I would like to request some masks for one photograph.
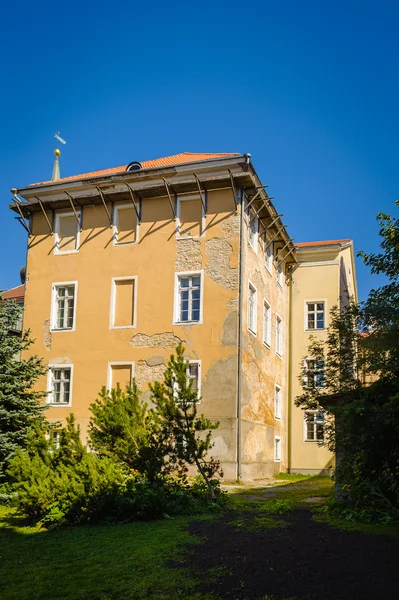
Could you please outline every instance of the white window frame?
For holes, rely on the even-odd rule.
[[[78,285],[78,281],[69,281],[67,282],[56,282],[52,283],[51,301],[50,314],[50,332],[70,332],[76,330],[76,319],[77,301]],[[56,289],[59,287],[67,287],[74,286],[74,302],[73,323],[73,327],[69,329],[65,328],[60,329],[56,327],[57,312],[56,301]]]
[[[321,361],[317,361],[314,357],[308,357],[304,359],[303,364],[304,369],[305,373],[304,380],[303,382],[305,386],[308,386],[309,382],[309,368],[308,364],[310,360],[316,363],[319,362],[323,362],[324,367],[323,368],[323,377],[325,374],[325,360]],[[317,383],[316,374],[314,374],[314,377],[315,389],[319,389],[325,386],[322,385],[316,385]]]
[[[304,418],[303,423],[304,421],[303,432],[303,439],[304,443],[308,443],[313,444],[315,443],[318,444],[325,440],[325,432],[324,428],[325,420],[325,413],[321,410],[304,410],[303,412]],[[308,414],[323,414],[323,440],[318,440],[315,435],[315,439],[308,439],[307,435],[308,433],[308,427],[307,429],[308,423],[306,415]],[[316,435],[316,431],[315,426],[316,424],[314,420],[314,423],[314,431]]]
[[[202,367],[202,361],[200,360],[196,360],[192,359],[194,360],[188,360],[189,364],[194,364],[198,365],[198,383],[197,398],[200,399],[201,397],[201,387]],[[187,378],[189,379],[188,368],[186,371]]]
[[[247,291],[248,289],[247,312],[247,327],[249,332],[256,336],[257,334],[257,316],[258,311],[257,302],[257,295],[258,295],[256,286],[249,280],[248,285]],[[254,292],[254,305],[253,318],[254,324],[252,329],[250,325],[251,325],[249,317],[250,295],[250,291],[251,287]]]
[[[59,241],[60,219],[63,217],[72,217],[76,218],[74,212],[56,212],[55,219],[55,235],[54,254],[60,255],[67,254],[71,254],[79,252],[80,248],[80,237],[81,221],[82,217],[80,211],[76,211],[79,218],[79,225],[76,221],[77,230],[76,249],[63,251],[59,249]]]
[[[204,237],[206,228],[206,219],[203,205],[202,200],[199,194],[187,194],[183,195],[178,195],[177,198],[176,209],[177,239],[196,239]],[[180,233],[181,222],[180,218],[181,214],[181,203],[189,200],[198,200],[201,204],[201,212],[202,216],[201,221],[201,231],[200,235],[195,236],[185,235],[182,236]]]
[[[118,242],[118,228],[119,216],[118,214],[119,210],[132,209],[134,210],[134,207],[132,203],[128,203],[114,206],[114,210],[113,239],[113,246],[121,246],[137,244],[139,241],[139,220],[136,214],[136,235],[134,241],[122,242]]]
[[[174,298],[173,319],[173,324],[182,326],[203,324],[203,310],[204,304],[203,300],[204,296],[204,270],[198,270],[194,271],[190,271],[176,272],[175,275]],[[180,321],[180,305],[179,282],[180,277],[186,277],[189,276],[189,277],[196,276],[200,276],[200,316],[199,321]]]
[[[109,328],[112,329],[131,329],[136,328],[137,324],[137,303],[138,281],[138,276],[121,276],[112,278],[111,283],[110,315]],[[120,326],[114,325],[115,315],[116,291],[116,281],[134,281],[134,292],[133,315],[133,325],[122,325]]]
[[[274,462],[281,462],[281,454],[282,456],[281,447],[281,436],[275,436],[274,439]],[[275,443],[278,442],[278,444]]]
[[[266,246],[264,254],[265,256],[265,266],[270,275],[272,275],[273,267],[274,253],[274,249],[273,242],[269,243],[265,237],[265,246]],[[271,252],[270,254],[268,253]]]
[[[271,347],[271,339],[272,317],[272,310],[270,304],[265,297],[263,300],[263,343],[269,350]],[[265,315],[265,308],[267,311],[268,317],[268,321],[266,320]],[[268,327],[265,326],[268,322]]]
[[[275,323],[276,331],[275,339],[276,345],[276,354],[281,358],[283,355],[283,320],[280,315],[277,312],[276,315]],[[277,325],[278,321],[280,321],[281,333],[281,348],[279,348],[280,345],[279,340],[278,329]],[[281,350],[281,352],[278,351]]]
[[[304,301],[304,331],[311,332],[320,332],[325,331],[328,327],[327,318],[328,314],[327,307],[327,299],[308,299]],[[322,302],[324,305],[324,327],[317,329],[318,328],[310,329],[308,327],[308,304],[317,304]],[[315,322],[317,324],[317,310],[315,314],[316,315]]]
[[[281,289],[283,288],[284,276],[284,266],[283,262],[279,262],[276,267],[276,281],[278,285]]]
[[[281,420],[282,416],[282,389],[280,385],[275,384],[274,389],[274,415],[275,419],[280,420]]]
[[[54,364],[52,363],[48,365],[47,382],[47,392],[46,403],[52,407],[63,408],[72,406],[73,383],[74,369],[74,364]],[[65,369],[70,369],[70,382],[69,403],[55,403],[52,401],[53,395],[53,382],[52,371],[58,369],[62,370]]]
[[[107,373],[107,391],[111,390],[112,382],[112,367],[115,366],[130,366],[131,368],[131,375],[130,386],[132,383],[133,379],[135,375],[135,362],[133,361],[111,361],[113,362],[108,362]]]
[[[251,208],[248,212],[248,243],[257,255],[258,251],[259,228],[259,218]],[[254,222],[256,225],[256,229],[253,235],[253,239],[251,242],[252,234],[252,225]],[[251,219],[253,219],[252,221],[251,223]]]

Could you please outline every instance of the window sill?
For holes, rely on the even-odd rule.
[[[274,458],[274,462],[279,463],[281,462],[281,457],[280,459]]]
[[[175,321],[174,320],[173,325],[178,326],[185,326],[190,325],[188,326],[195,325],[199,325],[203,324],[203,321],[201,320],[199,321],[187,321],[183,322],[179,321]]]
[[[278,416],[274,415],[274,419],[278,421],[281,421],[281,416]]]
[[[271,347],[270,343],[268,343],[264,341],[263,340],[263,344],[269,351],[271,348]]]
[[[305,328],[304,331],[308,333],[312,333],[319,332],[327,331],[327,329],[325,326],[324,328],[314,329],[309,329]]]
[[[281,360],[283,356],[282,357],[282,353],[281,355],[280,353],[276,351],[276,356],[278,356]]]
[[[253,330],[248,327],[248,332],[254,336],[255,337],[257,337],[257,332]]]
[[[52,407],[57,407],[61,408],[70,407],[73,405],[70,403],[57,403],[49,402],[48,401],[47,406]]]
[[[128,329],[136,329],[136,325],[130,325],[126,326],[110,326],[110,330]]]
[[[120,242],[114,241],[113,244],[115,246],[127,246],[134,245],[139,243],[139,240],[136,240],[132,242]]]
[[[248,244],[248,245],[251,249],[252,247],[252,249],[256,255],[258,255],[258,251],[257,247],[256,250],[249,241]]]
[[[63,255],[74,254],[79,252],[79,249],[75,250],[67,251],[59,251],[55,249],[54,251],[54,255]]]

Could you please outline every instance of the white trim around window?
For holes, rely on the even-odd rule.
[[[304,422],[303,439],[304,443],[314,443],[318,444],[324,441],[324,431],[325,415],[322,411],[312,410],[304,411]],[[318,437],[318,426],[321,426],[323,435],[322,437]],[[307,416],[309,415],[313,415],[313,419],[308,421]],[[311,434],[309,438],[310,432]]]
[[[281,358],[283,354],[283,321],[281,317],[277,312],[276,315],[275,325],[276,329],[276,354]],[[280,326],[277,324],[280,323]]]
[[[73,250],[67,250],[65,251],[59,250],[59,239],[60,219],[63,217],[72,217],[76,219],[74,212],[56,212],[55,219],[55,227],[54,232],[55,236],[54,241],[54,254],[60,255],[61,254],[68,254],[77,253],[80,248],[80,238],[81,220],[82,218],[81,213],[77,211],[77,213],[79,220],[79,225],[76,220],[77,231],[76,238],[76,248]]]
[[[201,381],[202,365],[202,361],[200,360],[189,360],[189,365],[197,365],[198,369],[197,370],[197,394],[198,400],[201,396]],[[187,370],[187,378],[190,379],[194,379],[194,377],[190,377],[189,367]]]
[[[247,327],[250,332],[256,336],[257,334],[257,289],[249,279],[248,284],[248,288],[247,311]]]
[[[173,325],[184,325],[203,324],[203,319],[204,275],[203,269],[198,271],[193,271],[175,272],[174,298],[173,319]],[[200,291],[199,298],[200,302],[199,315],[199,320],[181,320],[181,304],[179,280],[186,277],[200,277]],[[193,301],[192,292],[189,288],[188,293],[190,298],[189,303]]]
[[[281,386],[275,384],[274,389],[274,415],[275,419],[280,420],[282,417],[282,391]]]
[[[324,299],[308,299],[304,301],[304,331],[314,332],[321,331],[325,331],[328,327],[328,318],[327,303],[327,299],[323,298]],[[324,327],[322,328],[316,328],[318,327],[310,328],[308,326],[308,313],[309,311],[307,306],[311,304],[315,305],[320,304],[324,305],[323,311],[324,313],[324,317],[323,321]],[[313,311],[315,315],[314,323],[317,325],[317,313],[322,311],[317,311],[317,305],[315,311]]]
[[[176,233],[177,239],[196,239],[204,237],[206,228],[206,219],[201,197],[199,194],[186,194],[184,195],[178,195],[176,205]],[[189,200],[198,200],[201,205],[201,212],[202,216],[201,221],[201,231],[200,235],[194,236],[180,236],[180,229],[181,223],[180,219],[181,213],[181,202],[187,201]],[[205,197],[205,203],[207,200]]]
[[[271,345],[271,335],[272,319],[271,321],[272,314],[271,307],[268,301],[264,297],[263,304],[263,342],[266,347],[270,349]]]
[[[259,226],[259,218],[257,214],[256,216],[255,211],[250,209],[248,216],[248,242],[256,254],[258,253]]]
[[[281,437],[279,436],[275,436],[274,439],[274,461],[277,462],[281,462]]]
[[[72,406],[73,379],[74,365],[72,364],[49,364],[48,367],[49,367],[47,375],[47,392],[46,403],[54,407],[68,407]],[[53,390],[54,373],[52,373],[57,370],[62,371],[69,370],[70,374],[69,383],[68,402],[54,402],[54,388]],[[65,394],[65,376],[61,374],[60,394]]]
[[[114,206],[113,241],[113,245],[118,246],[137,244],[139,241],[139,221],[135,212],[136,226],[135,237],[134,241],[126,242],[121,241],[120,243],[118,240],[118,223],[119,217],[118,213],[120,210],[131,209],[134,211],[134,207],[132,203],[128,203]],[[141,206],[137,208],[140,215]]]
[[[266,237],[265,240],[265,244],[266,248],[264,253],[265,257],[265,265],[266,269],[271,276],[272,274],[273,267],[274,249],[274,242],[269,242]]]
[[[50,319],[50,332],[68,332],[76,330],[76,315],[77,303],[78,281],[70,281],[68,282],[56,282],[52,284],[51,296]],[[73,322],[72,327],[59,327],[57,322],[58,318],[57,295],[57,289],[64,287],[74,287],[74,295],[73,318]]]
[[[107,373],[107,387],[106,385],[108,392],[111,388],[112,384],[112,367],[115,366],[123,366],[130,367],[131,369],[131,376],[130,385],[132,382],[134,377],[134,373],[135,365],[134,361],[111,361],[113,362],[108,362]]]
[[[110,313],[109,328],[112,329],[129,329],[136,328],[137,314],[137,303],[138,281],[138,276],[121,276],[112,278],[111,285]],[[120,326],[114,325],[115,316],[116,292],[116,281],[133,281],[134,283],[133,292],[134,296],[133,301],[133,325],[122,325]]]
[[[277,284],[281,289],[283,288],[284,276],[284,263],[281,261],[277,264],[276,269],[276,280]]]

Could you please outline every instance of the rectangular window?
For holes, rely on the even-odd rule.
[[[131,385],[133,376],[134,364],[133,362],[110,362],[108,366],[107,389],[115,388],[118,383],[122,390],[128,385]]]
[[[136,310],[137,288],[137,277],[135,276],[129,277],[113,278],[112,282],[111,295],[110,326],[112,328],[131,328],[136,326]]]
[[[202,201],[200,197],[195,195],[191,196],[178,196],[178,237],[199,237],[203,234],[204,224],[203,220],[204,220]]]
[[[53,283],[52,292],[51,323],[51,331],[75,330],[76,302],[77,282]]]
[[[325,325],[325,306],[324,302],[306,302],[306,329],[311,330],[319,330],[324,329]]]
[[[47,401],[49,404],[58,406],[65,405],[71,405],[72,385],[72,365],[64,366],[60,367],[56,366],[50,366],[48,376],[48,392]]]
[[[313,359],[308,359],[305,361],[306,377],[306,384],[309,389],[315,388],[319,388],[324,386],[324,361],[316,361]]]
[[[266,346],[270,348],[271,342],[271,308],[267,301],[264,299],[263,318],[263,342]]]
[[[249,243],[257,254],[258,244],[259,222],[258,216],[252,211],[250,211],[249,216],[248,234],[249,238]]]
[[[279,286],[282,287],[283,285],[284,276],[284,272],[283,263],[281,262],[279,262],[276,269],[276,280]]]
[[[56,213],[55,230],[55,253],[57,254],[77,252],[79,249],[80,231],[80,226],[79,226],[74,213]],[[78,213],[78,217],[80,220],[80,213]]]
[[[265,244],[266,242],[265,259],[265,265],[270,274],[271,272],[272,274],[273,258],[274,253],[273,248],[273,243],[268,242],[266,238]]]
[[[197,392],[197,397],[200,398],[201,376],[201,361],[189,361],[189,364],[187,368],[187,379],[192,382],[192,390]]]
[[[276,353],[280,356],[282,356],[283,350],[283,325],[282,320],[277,314],[276,319]]]
[[[114,218],[114,233],[113,240],[115,245],[119,245],[132,244],[138,242],[138,222],[136,212],[132,204],[128,204],[120,205],[115,207]]]
[[[256,335],[257,329],[257,292],[255,287],[249,282],[248,293],[248,329]]]
[[[276,419],[281,419],[281,408],[282,410],[281,403],[281,388],[277,385],[275,385],[274,402],[274,415]]]
[[[198,323],[202,322],[202,300],[203,278],[203,271],[196,273],[183,273],[176,274],[175,311],[175,323]]]
[[[275,436],[274,441],[274,461],[276,462],[280,462],[281,460],[281,439],[279,436]]]
[[[324,440],[324,413],[320,412],[310,411],[305,411],[304,415],[305,435],[305,441],[312,442],[320,442]]]

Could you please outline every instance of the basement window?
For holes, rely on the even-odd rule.
[[[132,328],[136,327],[136,311],[137,289],[137,276],[130,277],[113,278],[112,282],[111,297],[110,322],[110,328]]]
[[[79,226],[74,213],[72,211],[68,213],[57,213],[55,221],[55,245],[54,250],[55,254],[63,254],[74,253],[79,250],[80,236]],[[80,218],[80,213],[77,213],[79,220]]]
[[[114,245],[124,245],[136,243],[138,242],[138,238],[139,226],[135,209],[131,203],[120,205],[115,207],[114,218],[114,234],[113,239]]]
[[[203,209],[201,198],[197,195],[189,195],[187,196],[178,196],[177,207],[177,211],[178,237],[183,238],[202,237],[205,227]]]
[[[275,436],[274,441],[274,461],[276,462],[280,462],[281,460],[281,437],[277,436]]]

